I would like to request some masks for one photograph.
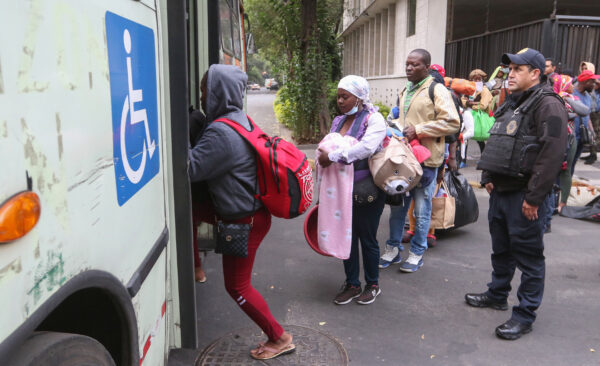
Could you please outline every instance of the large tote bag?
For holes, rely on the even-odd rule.
[[[478,141],[484,141],[488,140],[490,136],[489,131],[495,121],[494,117],[489,116],[489,113],[479,110],[473,110],[472,113],[474,124],[474,135],[472,139]]]
[[[447,229],[454,226],[455,212],[455,198],[450,195],[446,182],[442,180],[441,184],[437,186],[436,193],[442,187],[446,193],[446,197],[434,197],[432,200],[432,214],[430,226],[436,229]]]

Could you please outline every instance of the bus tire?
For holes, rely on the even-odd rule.
[[[9,363],[10,366],[74,366],[83,365],[114,366],[115,364],[111,356],[104,346],[96,340],[90,337],[78,334],[51,332],[42,331],[40,332],[35,332],[21,345]]]

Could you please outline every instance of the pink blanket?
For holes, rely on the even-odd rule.
[[[354,173],[353,164],[347,165],[333,162],[329,167],[324,168],[318,164],[319,151],[317,149],[317,186],[319,201],[318,226],[318,243],[321,250],[335,257],[342,259],[348,259],[350,254],[352,235],[352,197]],[[330,133],[320,142],[319,147],[325,148],[330,151],[351,146],[359,142],[352,136],[342,136],[338,133]]]

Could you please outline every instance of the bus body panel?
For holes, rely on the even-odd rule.
[[[31,182],[31,190],[40,196],[42,211],[39,223],[27,236],[7,244],[0,244],[0,307],[4,310],[0,320],[0,341],[8,336],[34,312],[48,297],[73,276],[90,269],[105,271],[114,275],[126,286],[139,267],[167,224],[165,208],[165,166],[168,162],[163,135],[164,114],[158,99],[160,95],[157,16],[152,7],[132,1],[116,0],[101,2],[70,1],[4,2],[7,11],[0,12],[1,32],[12,36],[0,38],[0,81],[0,149],[3,171],[0,177],[0,203],[19,192],[28,189],[28,176]],[[153,34],[156,100],[146,100],[133,107],[155,105],[158,135],[153,136],[159,172],[120,206],[117,197],[117,186],[124,177],[116,175],[114,151],[117,133],[113,127],[110,71],[107,47],[106,11],[114,13],[151,30]],[[160,257],[150,275],[154,280],[145,282],[134,300],[142,351],[149,330],[154,329],[166,295],[166,251]],[[129,112],[126,135],[129,139],[128,154],[136,148],[141,155],[144,148],[142,141],[144,122],[132,126]],[[140,170],[139,157],[130,154],[132,168]],[[164,327],[160,327],[162,335],[154,334],[158,341],[165,343]]]
[[[199,104],[199,81],[211,62],[231,63],[245,69],[245,53],[241,1],[178,0],[106,0],[102,2],[71,0],[32,0],[26,1],[3,1],[0,13],[0,122],[0,204],[20,191],[31,190],[40,196],[42,211],[40,220],[34,229],[21,239],[0,245],[0,341],[0,345],[15,345],[49,314],[64,294],[80,290],[85,275],[110,274],[111,286],[119,288],[119,299],[128,309],[130,329],[136,328],[138,350],[140,359],[144,365],[164,365],[171,347],[193,347],[196,333],[182,330],[182,319],[196,319],[189,309],[195,301],[192,282],[181,294],[180,287],[187,274],[180,269],[191,265],[182,256],[189,245],[179,223],[191,219],[181,203],[181,185],[175,190],[175,180],[188,179],[185,169],[174,167],[182,152],[174,153],[183,119],[173,117],[171,98],[181,99],[173,91],[185,90],[191,104]],[[175,63],[169,44],[169,35],[185,22],[183,10],[180,17],[171,18],[183,4],[194,11],[188,15],[188,84],[183,87],[169,68],[170,60]],[[231,42],[224,48],[222,29]],[[209,26],[213,20],[230,26]],[[127,67],[127,57],[131,63],[131,71]]]
[[[148,319],[148,321],[138,322],[140,364],[145,365],[161,365],[165,363],[166,359],[165,350],[163,346],[167,340],[167,333],[165,324],[166,314],[166,289],[164,285],[166,278],[166,270],[167,250],[163,250],[156,265],[149,274],[137,295],[133,300],[134,309],[139,318]]]

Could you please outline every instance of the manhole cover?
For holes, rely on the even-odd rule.
[[[348,366],[348,357],[344,348],[334,337],[311,328],[292,325],[282,325],[285,329],[293,335],[293,342],[297,348],[293,354],[286,355],[270,360],[262,361],[254,360],[249,353],[259,343],[266,339],[265,335],[253,328],[246,328],[235,331],[215,341],[202,352],[196,366],[253,365],[290,365],[307,366],[311,365],[318,366]]]

